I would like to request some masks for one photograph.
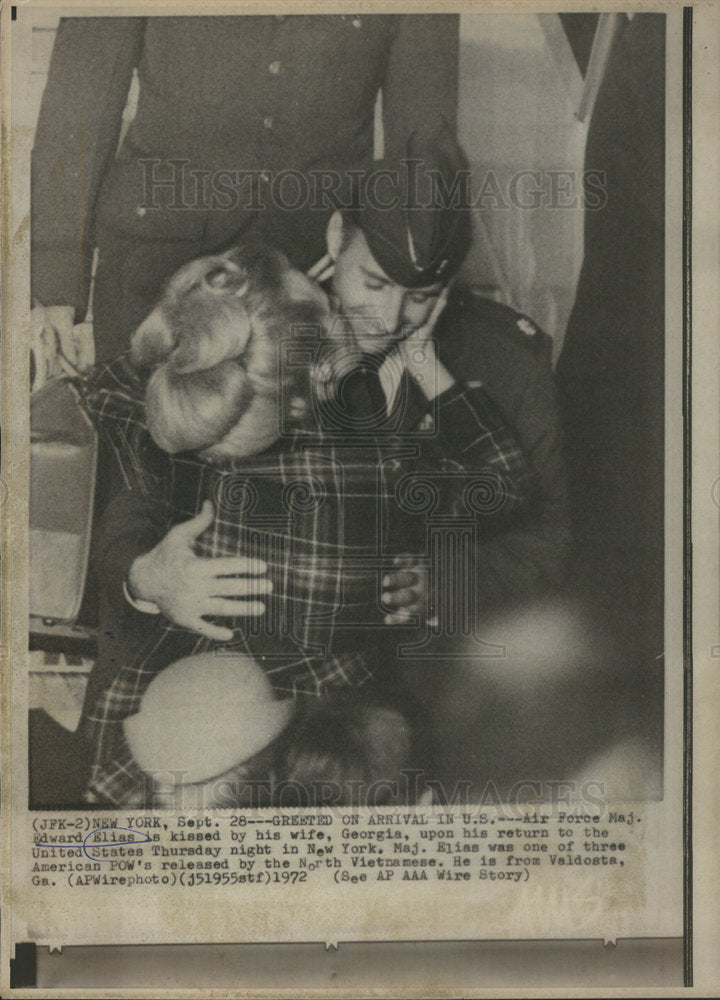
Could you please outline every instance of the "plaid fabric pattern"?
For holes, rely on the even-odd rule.
[[[132,804],[144,782],[123,741],[121,720],[137,711],[144,692],[155,675],[175,659],[208,650],[248,653],[260,663],[279,696],[322,695],[334,689],[363,685],[379,670],[375,652],[382,631],[381,578],[394,554],[412,552],[424,557],[428,517],[471,518],[481,531],[495,529],[522,505],[529,483],[525,459],[500,413],[481,388],[457,387],[439,398],[434,415],[426,417],[423,436],[367,435],[343,439],[321,432],[296,432],[262,455],[216,467],[190,454],[169,456],[155,447],[143,423],[143,383],[125,355],[91,373],[79,386],[86,410],[113,451],[128,489],[138,490],[164,507],[167,527],[194,516],[206,498],[214,500],[215,521],[196,541],[196,554],[205,557],[248,555],[265,560],[274,588],[262,618],[222,619],[234,632],[233,642],[224,646],[181,628],[159,615],[152,636],[142,653],[123,667],[87,717],[95,752],[91,791],[96,800]]]

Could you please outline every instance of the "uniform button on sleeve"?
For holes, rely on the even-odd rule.
[[[272,130],[274,123],[273,116],[266,116],[263,121],[263,125],[266,130]]]
[[[269,64],[269,72],[273,75],[279,75],[281,69],[281,65],[280,61],[276,60]]]

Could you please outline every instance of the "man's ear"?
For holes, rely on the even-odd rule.
[[[336,210],[331,217],[328,223],[326,234],[326,238],[328,253],[332,260],[336,261],[339,255],[342,246],[343,238],[344,220],[341,212]]]

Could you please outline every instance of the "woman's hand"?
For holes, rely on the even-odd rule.
[[[92,322],[74,323],[75,309],[71,306],[52,306],[46,307],[36,304],[31,311],[31,347],[35,360],[34,390],[40,388],[48,379],[64,373],[71,376],[88,369],[94,364],[94,346]]]

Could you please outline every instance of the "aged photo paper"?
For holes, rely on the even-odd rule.
[[[718,483],[718,4],[393,3],[115,5],[27,0],[2,7],[3,342],[2,346],[3,996],[204,994],[481,996],[498,991],[655,996],[718,991],[717,845]]]

